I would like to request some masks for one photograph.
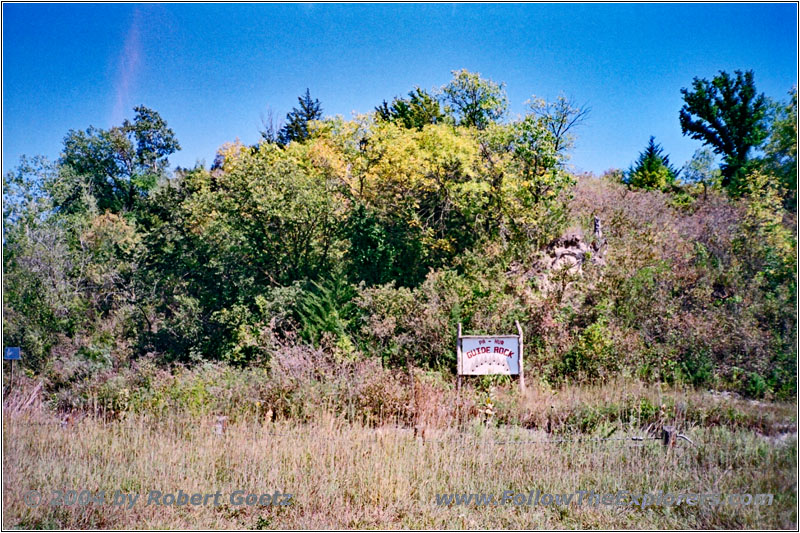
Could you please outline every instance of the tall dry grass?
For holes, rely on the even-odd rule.
[[[682,429],[696,444],[682,442],[667,452],[658,441],[580,440],[544,443],[556,437],[542,429],[489,425],[477,416],[462,429],[438,423],[423,441],[411,429],[390,426],[368,427],[322,411],[305,423],[288,420],[274,422],[246,420],[231,423],[223,435],[216,434],[213,417],[178,413],[158,417],[132,413],[111,422],[88,416],[63,429],[58,418],[43,409],[26,409],[3,418],[3,528],[323,528],[504,528],[517,529],[548,528],[797,528],[797,439],[769,439],[750,429],[725,426],[705,427],[684,422]],[[648,509],[576,506],[439,507],[435,503],[436,493],[487,492],[500,496],[506,489],[524,493],[534,489],[556,494],[588,489],[597,491],[775,493],[774,505],[767,507],[653,507]],[[94,505],[53,508],[26,506],[21,495],[32,489],[45,493],[54,490],[124,491],[145,495],[148,491],[223,492],[224,506],[147,507],[140,502],[131,509]],[[563,393],[531,392],[526,405],[557,405],[560,412],[577,399],[615,402],[615,393],[599,389]],[[234,507],[227,502],[231,492],[239,489],[257,493],[280,491],[295,494],[290,507]],[[790,406],[777,406],[772,416],[792,422]],[[569,437],[597,436],[572,432]],[[629,434],[623,426],[616,435]]]

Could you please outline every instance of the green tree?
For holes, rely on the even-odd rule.
[[[386,101],[376,108],[377,117],[385,121],[398,121],[406,128],[414,128],[421,130],[426,124],[437,124],[444,120],[445,116],[437,99],[422,88],[418,87],[408,93],[408,98],[394,98],[390,106]]]
[[[711,149],[707,148],[702,148],[695,151],[690,161],[685,164],[682,171],[682,180],[687,183],[702,184],[704,197],[707,195],[707,188],[718,182],[720,173],[718,168],[714,168],[714,155]]]
[[[511,147],[514,158],[519,164],[519,170],[522,176],[527,179],[535,176],[539,176],[555,168],[561,161],[557,151],[555,138],[542,117],[537,117],[535,113],[530,113],[520,120],[513,122],[508,130],[511,137]]]
[[[770,174],[778,178],[781,185],[785,208],[792,210],[796,209],[797,189],[797,124],[798,120],[797,105],[797,87],[789,91],[790,99],[788,104],[775,104],[775,114],[767,143],[764,149],[765,155],[763,161],[765,170]]]
[[[333,198],[335,187],[309,160],[308,151],[304,145],[290,146],[283,150],[265,143],[254,153],[239,143],[222,148],[225,153],[223,169],[202,177],[201,188],[184,203],[191,213],[191,222],[207,241],[215,243],[221,259],[227,262],[229,273],[237,272],[257,286],[285,285],[326,270],[329,266],[331,241],[334,237]]]
[[[352,351],[352,344],[349,339],[348,331],[356,308],[352,302],[355,292],[354,287],[348,283],[342,276],[336,272],[320,282],[314,281],[309,282],[309,289],[303,292],[296,307],[301,337],[308,342],[318,346],[326,334],[333,335],[338,348],[346,353]]]
[[[529,103],[530,110],[538,119],[543,128],[549,133],[552,140],[553,150],[560,158],[563,163],[567,158],[567,152],[573,147],[574,141],[573,130],[584,122],[589,115],[590,109],[585,105],[579,105],[573,99],[561,94],[555,101],[548,102],[542,99],[533,98]]]
[[[140,252],[140,240],[133,224],[119,214],[107,212],[100,214],[84,180],[67,167],[51,164],[41,158],[23,159],[19,167],[4,177],[3,291],[4,303],[4,343],[22,346],[29,356],[25,364],[36,370],[44,370],[51,360],[51,351],[57,347],[62,363],[78,368],[91,363],[81,356],[109,355],[110,340],[94,338],[104,320],[126,328],[133,298],[130,284]],[[63,209],[65,197],[71,209]]]
[[[663,153],[663,149],[659,144],[655,143],[653,135],[651,136],[648,144],[644,151],[640,154],[635,164],[630,167],[625,177],[625,182],[632,187],[647,189],[663,189],[669,185],[673,184],[676,180],[678,173],[670,164],[668,156]]]
[[[508,104],[504,84],[481,78],[480,73],[473,73],[463,69],[459,71],[452,71],[453,79],[441,89],[446,111],[452,114],[457,124],[482,130],[490,124],[499,120],[505,114]]]
[[[744,181],[747,173],[751,150],[760,146],[767,137],[766,116],[768,105],[766,97],[762,94],[756,94],[753,71],[742,72],[737,70],[734,77],[723,71],[710,81],[704,79],[694,78],[692,90],[682,88],[681,92],[685,103],[680,112],[680,123],[683,134],[702,141],[723,157],[722,171],[722,184],[733,198],[745,193]]]
[[[310,136],[308,126],[310,121],[319,120],[322,118],[322,109],[319,100],[311,98],[309,89],[307,89],[305,95],[298,97],[299,107],[295,107],[286,115],[286,123],[280,130],[277,138],[279,144],[284,146],[293,141],[301,142],[307,140]]]
[[[476,207],[482,211],[477,219],[484,221],[485,232],[492,238],[501,238],[515,254],[527,255],[531,249],[544,245],[558,235],[564,228],[567,212],[565,200],[569,197],[569,188],[573,181],[570,175],[560,169],[563,156],[556,153],[552,134],[542,119],[531,112],[521,119],[507,124],[493,124],[481,133],[481,160],[483,164],[483,177],[487,189],[482,198],[473,197]]]
[[[277,306],[290,313],[295,282],[318,279],[335,265],[342,254],[336,246],[339,224],[334,212],[335,183],[310,161],[310,143],[292,143],[284,148],[263,142],[256,151],[241,144],[226,145],[220,149],[219,167],[211,171],[201,168],[186,173],[156,192],[148,218],[142,221],[148,254],[137,280],[137,293],[156,295],[143,304],[141,350],[167,353],[170,359],[220,358],[236,362],[251,361],[265,357],[269,341],[270,321],[277,313],[273,304],[278,297],[286,304]]]
[[[139,200],[146,196],[165,173],[168,163],[168,156],[181,148],[173,132],[157,112],[144,106],[133,108],[136,114],[133,121],[125,120],[122,126],[104,130],[90,127],[85,131],[71,130],[65,138],[61,164],[70,169],[75,176],[85,179],[99,209],[115,212],[133,210]],[[63,199],[66,203],[57,207],[71,209],[74,194],[67,194]],[[73,187],[76,191],[81,183],[73,182]]]
[[[393,281],[402,286],[415,286],[423,280],[427,271],[425,262],[426,254],[423,245],[425,234],[422,228],[407,223],[399,217],[387,214],[382,217],[362,204],[351,212],[344,227],[344,235],[349,243],[346,255],[349,279],[355,283],[363,281],[367,286],[378,285]]]
[[[48,189],[58,181],[59,167],[41,157],[27,158],[23,156],[18,166],[3,176],[3,345],[19,345],[26,353],[25,365],[38,370],[43,366],[59,334],[73,332],[81,318],[82,303],[79,292],[69,278],[75,264],[68,248],[64,227],[53,222],[54,205]]]

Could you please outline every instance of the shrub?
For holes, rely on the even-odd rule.
[[[613,342],[610,338],[605,322],[601,319],[584,329],[579,335],[575,344],[564,356],[559,367],[559,377],[569,377],[579,382],[584,381],[593,381],[599,379],[605,379],[618,368],[614,350]]]

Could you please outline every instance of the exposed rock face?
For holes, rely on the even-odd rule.
[[[584,264],[588,259],[594,264],[601,265],[605,263],[604,254],[607,244],[603,235],[601,221],[595,216],[594,221],[594,237],[589,243],[579,232],[571,232],[559,238],[550,245],[540,263],[546,270],[557,271],[565,268],[576,273],[581,271]]]
[[[586,239],[580,232],[570,232],[552,242],[544,251],[543,255],[534,264],[532,269],[525,276],[530,279],[535,279],[537,288],[545,294],[551,292],[556,284],[553,278],[557,274],[561,279],[560,285],[562,289],[570,282],[566,278],[582,275],[585,264],[590,263],[594,265],[601,266],[605,264],[605,252],[607,248],[607,243],[603,235],[600,218],[594,217],[594,233],[592,239]]]

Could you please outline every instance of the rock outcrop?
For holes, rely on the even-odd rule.
[[[607,242],[603,234],[601,220],[595,216],[592,238],[588,239],[578,231],[569,232],[551,243],[534,263],[529,271],[524,274],[527,279],[534,280],[535,287],[544,294],[549,294],[557,285],[562,290],[573,280],[581,276],[587,264],[601,266],[605,265],[605,254],[607,247]],[[560,282],[554,281],[557,276]]]

